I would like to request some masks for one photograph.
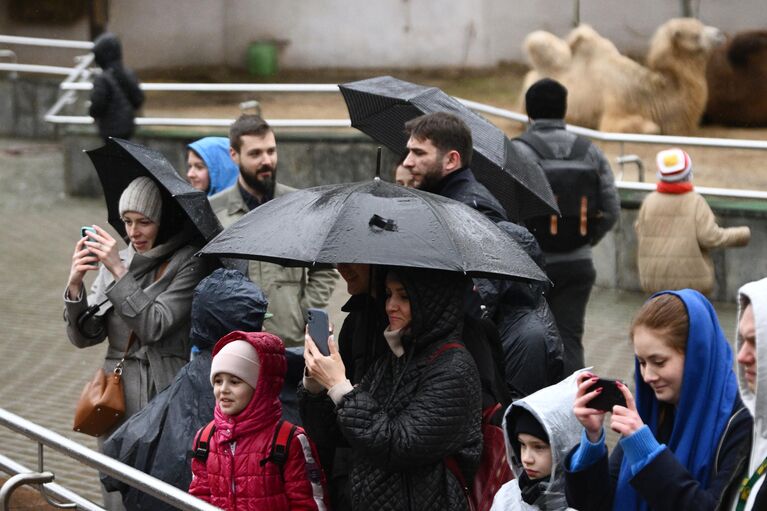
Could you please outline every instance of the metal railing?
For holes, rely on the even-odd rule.
[[[761,140],[612,133],[608,133],[572,125],[566,125],[573,132],[602,142],[614,142],[619,144],[619,155],[617,161],[622,170],[624,163],[637,163],[640,182],[643,178],[644,168],[637,156],[625,154],[625,143],[653,144],[758,150],[767,150],[767,141]],[[94,122],[91,117],[83,115],[62,115],[61,111],[65,106],[74,102],[76,93],[92,89],[89,67],[92,63],[92,54],[77,57],[78,65],[72,68],[11,63],[0,63],[0,70],[63,74],[67,75],[59,87],[63,93],[54,106],[45,113],[44,120],[54,124],[75,124],[86,125]],[[141,88],[145,91],[208,92],[278,92],[301,93],[338,93],[337,84],[261,84],[239,83],[218,84],[206,83],[142,83]],[[179,126],[228,127],[234,119],[213,118],[138,117],[135,123],[140,126]],[[283,128],[348,128],[352,125],[349,119],[268,119],[271,126]],[[23,44],[78,49],[92,49],[91,42],[9,36],[0,35],[0,43],[13,44]],[[521,123],[528,123],[528,117],[520,113],[461,98],[455,98],[474,111]],[[619,180],[624,176],[621,169]],[[710,188],[715,191],[727,189]]]
[[[37,474],[44,474],[42,448],[46,446],[98,471],[123,482],[164,502],[186,511],[219,511],[221,510],[173,486],[103,454],[97,452],[27,420],[0,407],[0,425],[34,440],[38,445],[38,461]],[[98,511],[100,507],[84,503],[81,497],[73,498],[72,492],[63,493],[51,487],[51,482],[42,486],[64,500],[72,501],[80,509]]]

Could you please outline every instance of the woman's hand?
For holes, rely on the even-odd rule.
[[[307,329],[305,336],[305,344],[304,357],[308,375],[327,389],[346,380],[345,367],[340,355],[332,334],[329,335],[328,344],[330,355],[325,357],[320,351],[309,334]]]
[[[120,279],[128,270],[120,258],[116,240],[105,230],[94,224],[95,233],[90,233],[85,245],[91,251],[113,276],[116,281]]]
[[[87,271],[98,270],[98,258],[91,254],[84,244],[88,238],[84,237],[77,241],[73,255],[67,286],[67,292],[69,299],[75,300],[80,293],[83,283],[84,277]]]
[[[591,392],[586,391],[599,379],[593,373],[585,372],[578,376],[578,388],[573,409],[574,414],[579,421],[583,426],[589,439],[592,443],[596,443],[599,439],[601,435],[605,412],[588,407],[587,404],[594,398],[602,392],[601,387]]]
[[[625,397],[627,405],[626,407],[618,405],[613,406],[610,428],[624,437],[628,437],[634,433],[644,425],[642,420],[637,411],[633,396],[627,387],[621,381],[616,384]]]

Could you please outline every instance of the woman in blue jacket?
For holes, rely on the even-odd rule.
[[[626,406],[615,405],[611,410],[610,428],[622,436],[608,461],[603,428],[604,413],[589,407],[589,401],[599,394],[600,390],[588,391],[597,378],[588,372],[581,376],[573,412],[584,427],[580,444],[571,452],[566,461],[566,486],[569,505],[580,510],[691,510],[702,511],[728,508],[739,480],[738,476],[747,452],[744,447],[750,437],[752,420],[739,397],[731,347],[721,330],[714,308],[699,291],[686,290],[658,292],[645,303],[634,319],[630,334],[635,353],[636,400],[624,384],[617,384],[626,400]]]

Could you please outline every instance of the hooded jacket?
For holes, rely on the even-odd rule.
[[[288,457],[283,467],[269,460],[275,434],[281,415],[279,394],[283,385],[286,365],[284,344],[277,336],[264,332],[250,333],[235,331],[221,339],[214,348],[213,357],[227,344],[236,340],[246,340],[256,349],[259,361],[258,381],[250,401],[243,411],[233,416],[225,415],[217,405],[214,411],[215,431],[210,440],[207,460],[192,459],[193,478],[189,490],[191,494],[227,511],[244,510],[325,510],[324,493],[324,481],[314,446],[301,429],[297,429],[288,447]]]
[[[744,309],[744,298],[747,297],[753,310],[756,334],[756,361],[757,375],[755,392],[750,390],[746,380],[743,366],[739,364],[738,375],[740,393],[746,406],[754,418],[754,427],[750,455],[746,469],[742,474],[744,478],[749,478],[767,457],[767,278],[743,285],[739,291],[739,305],[738,318],[740,322]],[[767,509],[767,486],[764,473],[755,483],[746,504],[745,510],[752,510]],[[742,346],[744,341],[737,329],[736,334],[738,351]]]
[[[577,386],[578,371],[555,385],[549,386],[514,402],[507,410],[504,416],[503,423],[507,457],[515,478],[502,486],[495,496],[491,511],[559,511],[568,509],[565,493],[564,461],[568,453],[579,441],[582,427],[572,412]],[[512,437],[515,426],[512,412],[515,407],[523,408],[531,413],[544,428],[551,442],[552,470],[547,488],[533,505],[524,502],[520,491],[518,479],[524,471],[518,452],[519,442]]]
[[[215,400],[210,383],[211,352],[217,340],[235,330],[260,332],[268,301],[261,290],[239,271],[230,269],[217,269],[198,284],[194,291],[191,313],[192,323],[190,337],[191,342],[200,349],[199,354],[178,372],[174,382],[122,425],[103,443],[102,452],[107,455],[183,490],[188,490],[192,477],[187,455],[196,431],[212,420]],[[128,510],[172,511],[176,508],[108,476],[102,476],[102,483],[110,491],[123,491],[123,503]]]
[[[96,121],[100,136],[105,140],[109,137],[114,137],[127,139],[132,136],[135,128],[135,111],[139,109],[144,101],[144,94],[140,88],[136,77],[131,71],[123,67],[121,44],[117,36],[111,33],[104,33],[95,40],[93,51],[96,63],[102,68],[103,72],[94,78],[90,101],[89,113]]]
[[[356,510],[439,511],[468,509],[467,500],[457,480],[445,466],[444,459],[449,456],[455,458],[466,480],[472,479],[481,451],[481,401],[479,376],[471,355],[464,349],[448,349],[437,356],[431,357],[443,344],[459,341],[462,325],[462,301],[465,282],[461,275],[443,271],[401,269],[397,271],[408,294],[412,317],[409,330],[402,338],[403,355],[397,358],[390,350],[377,359],[364,375],[361,382],[345,395],[336,409],[326,392],[311,394],[302,385],[299,389],[299,402],[305,427],[311,436],[324,444],[349,445],[352,450],[353,465],[350,472],[352,508]]]
[[[224,137],[205,137],[189,144],[187,147],[195,152],[203,161],[207,167],[209,178],[209,186],[207,190],[207,195],[211,196],[235,184],[239,175],[239,169],[230,156],[230,142],[228,138]]]

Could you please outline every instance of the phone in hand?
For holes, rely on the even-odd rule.
[[[91,239],[92,241],[92,238],[90,238],[89,233],[96,233],[96,229],[91,226],[82,226],[80,229],[80,234],[81,238],[83,237],[87,237]],[[88,251],[88,256],[96,257],[95,253],[89,252]],[[98,266],[98,262],[92,262],[94,263],[89,263],[94,266]]]
[[[328,344],[329,332],[329,320],[327,312],[325,310],[314,308],[309,308],[307,311],[307,318],[308,332],[317,347],[322,354],[326,356],[330,355],[330,352]]]
[[[625,398],[623,394],[616,384],[619,380],[613,379],[599,378],[596,382],[587,389],[587,392],[591,392],[599,388],[603,389],[601,393],[587,403],[587,407],[607,412],[611,412],[614,405],[627,406]]]

